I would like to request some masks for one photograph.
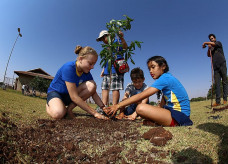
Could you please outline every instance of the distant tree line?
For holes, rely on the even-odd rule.
[[[30,86],[34,89],[40,92],[40,94],[45,93],[46,93],[49,86],[51,82],[51,80],[45,79],[38,76],[37,76],[31,81]],[[212,86],[211,85],[208,91],[207,96],[208,97],[201,97],[193,98],[190,100],[191,102],[198,101],[204,101],[208,99],[211,99],[212,90],[211,89]],[[213,85],[213,98],[215,98],[215,85]],[[222,81],[220,85],[221,93],[222,94],[223,94],[222,90],[223,88],[222,83]],[[152,105],[156,105],[156,102],[151,101],[150,104]],[[222,95],[221,96],[222,98]]]
[[[212,88],[211,90],[212,86],[210,86],[210,90],[209,88],[207,95],[207,99],[211,99],[212,93]],[[223,91],[222,93],[223,88],[222,81],[220,83],[221,97],[223,97]],[[213,98],[215,98],[215,84],[213,84]],[[227,77],[227,79],[228,79],[228,78]]]
[[[211,99],[212,95],[212,84],[209,89],[206,97],[201,97],[193,98],[189,101],[204,101],[208,99]],[[223,90],[222,82],[221,80],[220,86],[221,94],[221,98],[223,95],[222,89]],[[213,84],[213,98],[215,98],[215,84]]]
[[[189,101],[193,102],[200,101],[204,101],[208,99],[205,97],[196,97],[198,98],[193,98]]]

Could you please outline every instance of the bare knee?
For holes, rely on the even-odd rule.
[[[136,108],[136,112],[139,116],[140,115],[144,112],[145,106],[144,108],[144,104],[138,104]]]
[[[61,119],[65,116],[66,112],[66,110],[58,109],[51,109],[47,104],[46,106],[46,110],[49,115],[50,116],[54,119]]]
[[[87,81],[86,84],[87,88],[89,92],[89,93],[94,94],[96,91],[96,83],[94,81],[90,80],[91,81]]]
[[[66,112],[56,112],[51,115],[50,116],[55,119],[61,119],[65,116]]]

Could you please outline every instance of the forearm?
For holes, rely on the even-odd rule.
[[[143,99],[150,98],[148,97],[154,94],[159,91],[158,89],[151,87],[149,87],[149,88],[140,93],[133,96],[129,98],[124,101],[123,101],[118,104],[116,104],[120,107],[124,107],[131,104],[136,103],[143,100]]]
[[[100,75],[102,78],[104,75],[104,68],[103,68]]]
[[[93,115],[97,112],[92,108],[83,100],[79,97],[75,98],[77,97],[73,98],[72,97],[72,101],[79,106],[79,107],[92,115]]]
[[[92,97],[95,103],[101,108],[103,108],[105,106],[100,98],[97,93],[97,92],[93,95],[92,96]]]
[[[211,57],[211,51],[208,47],[207,56],[210,57]]]
[[[215,45],[215,43],[213,42],[204,42],[204,45],[210,45],[214,47]]]
[[[124,37],[120,38],[123,48],[123,49],[127,49],[128,46],[124,38],[122,38]]]
[[[137,103],[137,102],[142,100],[144,98],[138,97],[136,96],[138,95],[135,95],[131,97],[126,99],[125,100],[120,102],[117,104],[119,108],[121,108],[131,104]]]
[[[73,102],[74,103],[80,107],[80,108],[93,115],[95,115],[97,112],[92,108],[79,96],[77,88],[75,83],[71,83],[66,81],[65,84],[66,82],[67,89],[69,93],[70,97]]]

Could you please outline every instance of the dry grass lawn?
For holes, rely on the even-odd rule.
[[[212,109],[210,107],[210,100],[206,101],[196,102],[191,102],[191,118],[195,124],[193,126],[185,127],[165,127],[166,130],[170,131],[173,135],[173,139],[168,142],[164,147],[156,147],[157,149],[168,150],[174,150],[178,152],[179,156],[183,156],[183,158],[187,158],[196,163],[200,163],[201,159],[205,159],[211,163],[226,163],[228,160],[227,154],[228,142],[228,109],[221,112],[212,113]],[[27,96],[23,96],[20,92],[9,90],[3,91],[5,90],[0,89],[0,113],[6,113],[12,122],[14,122],[19,126],[22,124],[26,124],[31,125],[38,119],[50,119],[46,113],[45,109],[45,105],[46,101],[45,99],[31,97]],[[137,149],[141,149],[141,151],[147,151],[150,145],[149,141],[145,140],[139,140]],[[138,131],[142,134],[150,129],[152,127],[144,126],[139,126]],[[176,163],[172,161],[178,161],[178,159],[174,159],[170,153],[170,157],[165,159],[165,162],[172,163]],[[82,110],[78,108],[74,109],[74,113],[86,113]],[[127,144],[132,145],[129,143],[125,143]],[[92,103],[91,105],[95,107]]]

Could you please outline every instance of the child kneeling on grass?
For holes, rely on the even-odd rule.
[[[168,65],[166,61],[163,57],[159,56],[154,56],[149,58],[147,62],[148,68],[153,79],[157,79],[149,88],[144,91],[125,100],[117,104],[110,107],[104,108],[104,110],[107,114],[112,116],[121,108],[131,104],[135,103],[144,99],[160,91],[163,93],[162,100],[160,106],[153,106],[149,104],[139,104],[136,108],[136,113],[140,116],[148,120],[154,121],[160,125],[165,126],[188,126],[194,124],[190,119],[190,104],[188,96],[186,91],[182,84],[174,77],[169,73],[168,74],[169,69]]]
[[[58,71],[55,77],[48,88],[47,97],[46,111],[52,118],[59,119],[63,118],[67,114],[71,118],[75,117],[72,110],[77,106],[99,119],[109,119],[103,115],[99,114],[96,110],[89,106],[85,101],[91,96],[96,104],[102,109],[104,105],[96,91],[96,84],[90,72],[90,70],[94,68],[98,58],[98,54],[93,48],[89,47],[85,47],[77,46],[74,53],[78,54],[77,60],[75,61],[68,62],[61,67]]]
[[[126,100],[126,99],[135,95],[142,92],[143,91],[149,87],[144,83],[144,79],[145,80],[143,71],[139,68],[134,68],[133,70],[132,68],[130,75],[132,82],[128,84],[125,90],[125,93],[123,98],[122,101]],[[120,119],[127,118],[125,119],[135,120],[137,116],[136,109],[137,105],[141,103],[145,103],[144,104],[148,103],[149,99],[150,98],[146,98],[141,101],[137,102],[126,107],[121,108],[120,110],[120,114],[115,118]]]

